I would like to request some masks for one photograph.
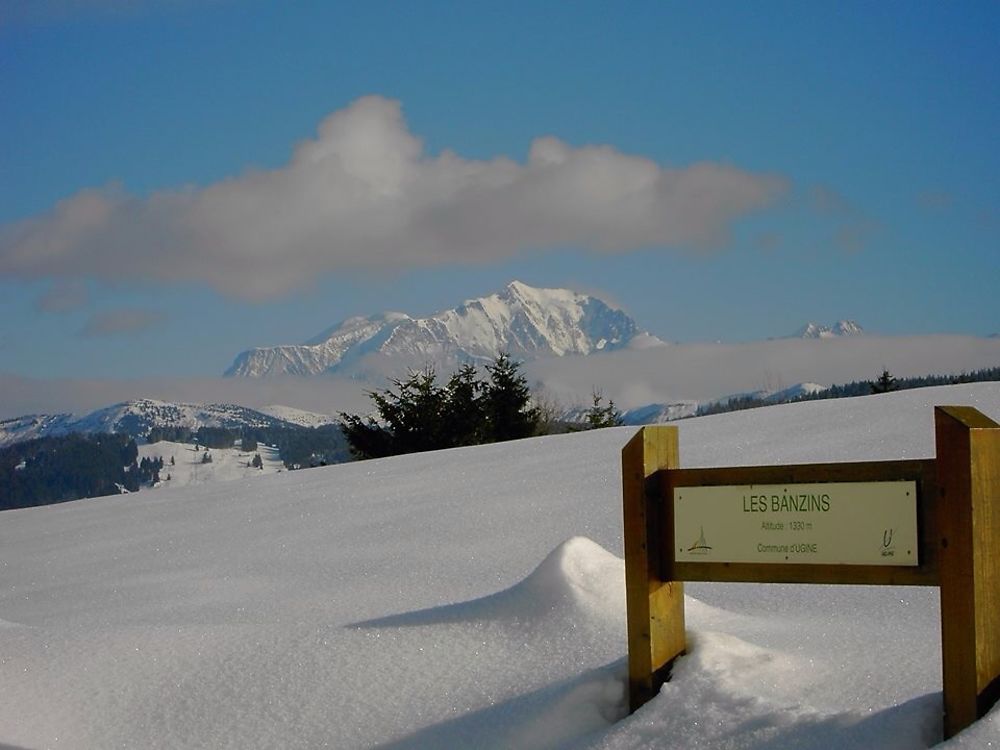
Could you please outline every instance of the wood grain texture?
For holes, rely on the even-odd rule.
[[[672,660],[685,651],[683,588],[681,583],[662,579],[658,540],[662,532],[663,518],[660,503],[656,501],[653,477],[659,469],[677,467],[679,462],[677,428],[668,426],[643,427],[624,448],[622,454],[624,534],[629,662],[629,690],[630,710],[634,711],[657,693]]]
[[[941,610],[945,737],[951,737],[985,714],[1000,696],[1000,426],[970,407],[936,407],[935,416],[941,531]]]

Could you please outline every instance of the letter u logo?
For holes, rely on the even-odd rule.
[[[893,529],[886,529],[883,534],[883,547],[887,549],[891,546],[893,537],[894,531]]]

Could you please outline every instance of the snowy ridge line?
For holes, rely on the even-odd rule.
[[[275,412],[271,414],[235,404],[189,404],[168,402],[151,399],[135,399],[99,409],[78,419],[69,414],[47,415],[31,415],[0,421],[0,447],[40,437],[59,436],[75,432],[87,434],[102,433],[114,433],[127,434],[141,443],[152,428],[186,428],[195,431],[201,427],[212,427],[236,430],[249,427],[274,428],[312,427],[332,423],[335,419],[285,407],[266,407]]]
[[[787,338],[821,339],[864,335],[864,329],[855,320],[839,320],[831,326],[824,325],[813,322],[809,322]]]
[[[519,359],[576,354],[584,355],[628,347],[634,341],[642,348],[664,344],[640,328],[625,312],[612,308],[598,298],[563,289],[541,289],[514,280],[498,293],[466,301],[459,306],[426,318],[414,318],[401,313],[387,313],[366,318],[355,316],[301,345],[285,345],[252,349],[239,354],[224,375],[228,377],[266,377],[280,375],[309,376],[357,367],[365,357],[376,356],[420,362],[486,362],[504,351]]]

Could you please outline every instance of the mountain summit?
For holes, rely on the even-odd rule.
[[[399,313],[351,318],[303,344],[256,348],[239,354],[225,376],[262,377],[281,375],[312,375],[343,370],[359,364],[363,358],[383,357],[419,365],[429,362],[484,362],[504,351],[519,359],[584,354],[627,347],[634,339],[652,339],[641,332],[632,317],[594,297],[563,289],[541,289],[514,280],[498,293],[466,301],[459,306],[422,319]]]
[[[864,331],[862,327],[856,322],[852,320],[840,320],[832,326],[826,326],[811,322],[805,325],[793,334],[790,338],[816,339],[821,338],[833,338],[838,337],[863,335]]]

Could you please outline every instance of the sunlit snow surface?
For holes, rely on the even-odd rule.
[[[162,459],[164,464],[159,473],[160,479],[155,485],[155,489],[175,488],[215,481],[227,481],[274,473],[284,470],[278,449],[261,444],[252,451],[244,451],[239,448],[206,449],[202,446],[164,441],[138,446],[139,458]],[[261,456],[261,465],[259,469],[251,465],[255,455]],[[208,463],[203,459],[206,453],[212,458]]]
[[[925,748],[940,741],[940,652],[937,593],[930,589],[690,584],[687,610],[691,649],[659,696],[632,717],[624,717],[624,589],[621,557],[620,450],[635,428],[620,428],[98,499],[0,513],[0,747],[140,748],[489,747],[535,748]],[[907,391],[883,396],[782,406],[680,422],[681,462],[689,466],[933,456],[933,404],[968,403],[1000,421],[1000,384]],[[944,747],[1000,747],[1000,712],[996,711]]]

